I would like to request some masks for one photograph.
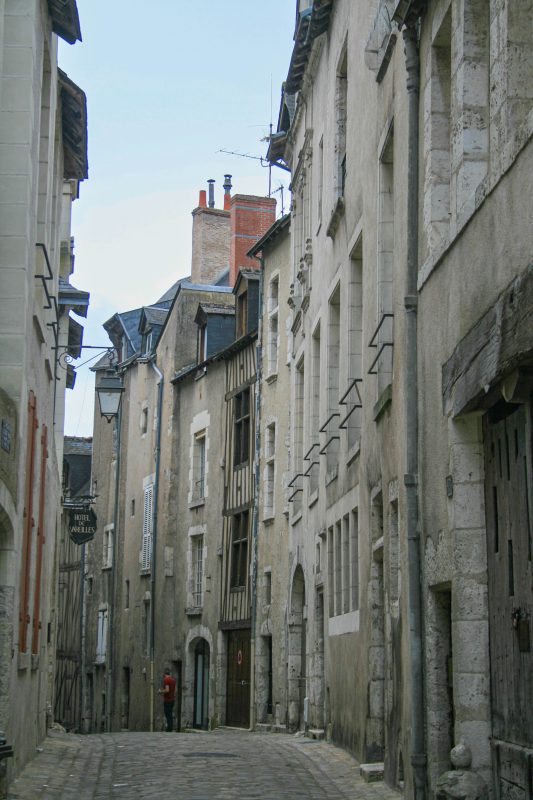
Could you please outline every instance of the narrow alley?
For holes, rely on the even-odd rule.
[[[186,733],[120,733],[82,736],[54,731],[44,741],[42,749],[10,787],[7,800],[102,800],[106,798],[148,800],[153,798],[179,800],[253,799],[272,800],[360,800],[394,800],[401,796],[381,782],[366,783],[360,775],[359,765],[348,753],[325,742],[303,737],[257,733],[220,727],[212,732]]]

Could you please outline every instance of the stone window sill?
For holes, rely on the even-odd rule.
[[[205,505],[205,498],[200,498],[202,499],[195,500],[190,503],[189,504],[189,509],[193,509],[198,508]]]
[[[300,510],[294,514],[294,516],[290,519],[291,525],[295,525],[297,523],[302,519],[302,510]]]
[[[348,452],[346,461],[348,466],[359,456],[360,452],[360,440],[358,440],[350,449]]]
[[[392,402],[392,384],[389,383],[384,389],[381,393],[373,409],[373,418],[376,423],[383,415],[385,411],[390,405]]]
[[[317,487],[317,489],[313,491],[310,495],[308,499],[308,507],[310,508],[317,502],[319,495],[319,490]]]
[[[341,219],[344,216],[345,206],[344,196],[338,196],[329,221],[326,232],[327,237],[334,239]]]
[[[185,613],[188,617],[192,617],[201,616],[203,612],[203,606],[196,606],[194,607],[186,607],[185,609]]]
[[[338,467],[337,465],[326,475],[325,484],[326,486],[330,485],[333,481],[337,479],[338,475]]]

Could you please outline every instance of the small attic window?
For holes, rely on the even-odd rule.
[[[236,318],[236,327],[237,339],[243,336],[247,333],[248,325],[248,292],[245,290],[239,294],[237,298]]]
[[[198,363],[203,362],[207,357],[207,324],[203,323],[198,325]]]
[[[151,330],[143,334],[142,341],[142,354],[146,356],[150,354],[152,349],[152,339],[153,335]]]

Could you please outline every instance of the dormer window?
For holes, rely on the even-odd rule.
[[[237,338],[239,338],[247,333],[248,325],[248,295],[247,291],[243,291],[237,298]]]
[[[205,361],[207,357],[207,323],[198,326],[198,363]]]
[[[238,339],[257,330],[259,307],[259,275],[258,271],[254,269],[241,268],[233,290],[235,297],[235,338]]]
[[[142,355],[147,356],[151,353],[152,347],[152,331],[150,330],[143,335],[142,342]]]

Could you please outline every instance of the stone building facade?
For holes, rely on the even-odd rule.
[[[526,190],[532,134],[531,3],[382,0],[368,4],[317,0],[298,4],[295,44],[282,99],[278,127],[269,144],[270,161],[291,170],[293,196],[289,304],[291,308],[289,449],[291,487],[287,557],[293,583],[284,597],[287,655],[279,654],[279,672],[286,665],[286,715],[289,728],[320,728],[363,761],[383,761],[385,779],[415,797],[434,796],[439,775],[450,769],[450,748],[461,739],[472,753],[471,768],[497,797],[526,793],[533,737],[528,716],[517,711],[531,692],[531,386],[531,225],[531,204]],[[261,470],[268,472],[267,447],[261,450]],[[261,391],[265,403],[270,388],[264,376]],[[267,250],[265,270],[277,258]],[[262,547],[276,549],[266,534]]]
[[[274,221],[275,200],[247,195],[230,195],[231,183],[226,175],[223,209],[215,209],[212,189],[207,204],[204,190],[193,214],[192,272],[152,306],[115,315],[105,326],[113,342],[124,389],[120,418],[110,426],[95,413],[93,478],[99,529],[89,552],[87,577],[88,616],[86,722],[87,730],[162,729],[163,709],[157,693],[165,666],[171,669],[178,682],[178,701],[174,710],[176,725],[207,728],[225,721],[233,703],[228,698],[228,638],[222,613],[224,595],[245,597],[238,620],[240,628],[250,630],[251,614],[247,584],[225,587],[223,575],[234,575],[226,560],[232,553],[233,530],[228,502],[234,471],[228,467],[228,431],[234,432],[234,402],[227,378],[232,371],[241,376],[240,363],[254,364],[259,294],[256,263],[244,252]],[[249,496],[232,508],[238,514],[246,512],[247,526],[241,541],[238,575],[248,581],[253,495],[253,398],[255,365],[245,379],[248,411],[238,424],[248,426],[247,455],[239,465],[239,474],[246,471]],[[110,366],[105,358],[96,366],[97,383]],[[231,616],[226,627],[233,630],[236,620]],[[250,697],[243,702],[249,715]]]
[[[262,315],[260,327],[259,372],[260,399],[257,426],[259,446],[258,482],[256,489],[257,533],[255,619],[255,689],[254,726],[260,729],[287,731],[287,663],[288,653],[287,600],[290,585],[288,524],[290,471],[288,441],[290,417],[290,404],[282,401],[290,395],[289,368],[290,309],[286,302],[290,288],[290,215],[286,215],[277,221],[251,251],[260,254],[263,285]]]
[[[91,726],[158,727],[157,676],[170,664],[178,679],[180,724],[204,727],[223,722],[329,736],[412,798],[434,797],[450,782],[451,748],[459,745],[452,760],[495,797],[529,796],[533,733],[527,709],[532,688],[532,327],[531,203],[527,183],[531,171],[533,15],[530,0],[374,0],[368,4],[341,0],[298,1],[294,47],[268,159],[291,173],[292,213],[273,224],[272,202],[227,193],[221,210],[202,194],[193,218],[193,275],[152,308],[120,315],[109,326],[126,386],[119,437],[97,422],[102,454],[95,468],[107,527],[116,519],[117,569],[109,602],[114,610],[112,711],[93,714]],[[103,644],[106,601],[101,577],[92,612]],[[113,538],[102,528],[95,549],[95,575]],[[113,469],[121,476],[115,503]]]
[[[86,95],[57,66],[58,35],[71,44],[81,38],[76,3],[50,4],[36,0],[21,3],[8,1],[0,5],[0,173],[1,193],[0,260],[0,406],[1,428],[0,457],[0,725],[15,753],[2,767],[11,779],[33,754],[52,720],[56,621],[56,535],[61,522],[61,488],[64,392],[74,382],[74,371],[62,369],[61,353],[79,357],[82,328],[69,314],[71,310],[85,317],[89,297],[68,284],[74,264],[70,225],[72,203],[78,196],[79,182],[87,177]]]

